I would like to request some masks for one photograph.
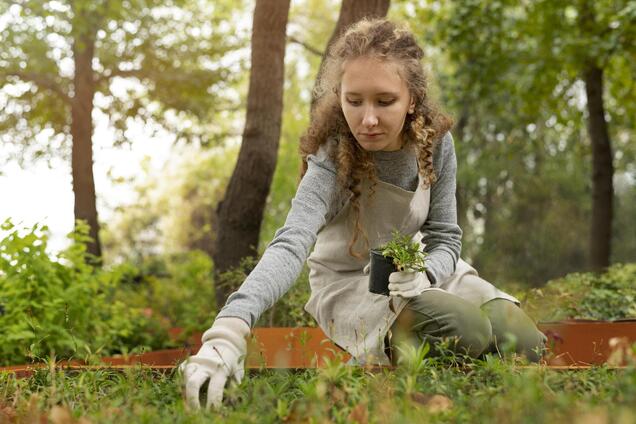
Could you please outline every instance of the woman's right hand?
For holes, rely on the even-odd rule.
[[[217,318],[212,326],[202,336],[202,346],[196,355],[192,356],[180,365],[180,369],[184,376],[184,380],[186,400],[189,406],[195,409],[200,409],[199,392],[204,383],[209,380],[207,392],[206,409],[212,405],[216,408],[221,405],[223,397],[223,391],[228,378],[233,378],[236,383],[240,383],[244,375],[244,361],[247,350],[246,338],[250,332],[250,327],[243,319],[233,317]]]
[[[427,288],[431,287],[431,283],[426,273],[408,270],[404,271],[392,272],[389,276],[389,283],[388,287],[390,296],[399,296],[403,298],[411,298],[419,295]]]

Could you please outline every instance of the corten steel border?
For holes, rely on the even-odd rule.
[[[573,320],[556,322],[540,323],[537,327],[548,336],[548,351],[541,363],[553,369],[583,369],[606,363],[612,352],[611,339],[621,340],[624,346],[636,343],[636,319],[610,322],[604,321]],[[315,327],[279,328],[254,328],[248,343],[248,352],[245,364],[247,369],[301,369],[323,367],[327,361],[340,360],[346,362],[351,357],[327,338],[320,328]],[[102,365],[85,365],[81,361],[57,362],[56,367],[62,369],[93,369],[98,368],[123,369],[139,367],[141,365],[157,370],[171,371],[176,364],[198,351],[200,344],[200,334],[194,334],[189,340],[184,348],[154,351],[135,355],[108,357],[102,358]],[[49,364],[34,364],[0,368],[0,372],[6,371],[15,373],[16,377],[29,377],[35,369],[48,368]],[[614,368],[622,365],[613,363]]]
[[[538,327],[548,338],[548,352],[545,356],[546,362],[550,365],[599,365],[607,362],[611,353],[617,349],[609,344],[614,338],[614,343],[631,344],[636,343],[636,319],[626,319],[614,321],[575,320],[539,323]]]

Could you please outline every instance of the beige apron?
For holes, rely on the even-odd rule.
[[[309,279],[311,290],[310,298],[304,309],[311,314],[328,337],[362,363],[373,364],[390,364],[389,359],[384,352],[384,337],[398,315],[406,305],[407,299],[393,297],[393,309],[389,305],[390,297],[368,292],[368,276],[362,272],[369,260],[368,249],[364,249],[363,243],[359,240],[354,247],[354,251],[362,253],[364,259],[358,259],[348,254],[348,246],[352,236],[352,211],[348,200],[336,216],[319,232],[314,249],[307,262],[310,270]],[[375,195],[369,199],[368,184],[363,186],[360,198],[361,222],[366,231],[370,247],[377,247],[390,240],[392,231],[397,229],[404,234],[412,235],[414,240],[421,242],[422,235],[419,230],[427,218],[430,200],[430,189],[423,189],[421,175],[417,190],[412,192],[382,181],[375,186]],[[467,275],[478,275],[472,267],[460,259],[457,264],[455,273],[430,290],[443,290],[457,295],[478,305],[495,298],[503,298],[519,303],[517,299],[496,288],[481,278],[462,279]]]

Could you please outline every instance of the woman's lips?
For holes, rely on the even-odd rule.
[[[368,137],[376,137],[383,134],[384,133],[361,133],[361,135]]]

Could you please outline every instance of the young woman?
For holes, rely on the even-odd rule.
[[[207,405],[220,405],[228,377],[240,382],[244,374],[243,357],[246,352],[246,337],[260,316],[289,290],[306,260],[310,269],[311,298],[305,306],[331,340],[351,354],[357,363],[389,364],[391,343],[399,337],[418,344],[429,343],[434,349],[442,339],[451,340],[450,349],[473,356],[497,351],[503,342],[516,342],[516,351],[537,362],[546,337],[519,307],[519,300],[480,278],[475,270],[460,258],[462,232],[456,222],[456,160],[450,132],[451,120],[434,107],[428,96],[427,79],[421,62],[423,53],[412,33],[386,20],[364,20],[351,27],[331,48],[316,90],[317,101],[309,128],[301,142],[301,151],[307,165],[284,226],[278,230],[254,270],[236,292],[231,295],[210,329],[203,334],[201,350],[182,365],[188,403],[199,408],[199,389],[209,379]],[[369,249],[389,241],[393,229],[409,235],[422,244],[427,255],[426,272],[396,271],[390,275],[390,297],[368,292]]]

